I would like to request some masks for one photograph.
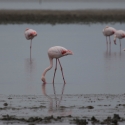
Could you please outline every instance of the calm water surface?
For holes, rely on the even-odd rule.
[[[125,68],[125,51],[120,51],[119,42],[117,39],[117,45],[114,45],[113,40],[113,35],[111,38],[112,42],[111,46],[111,50],[107,49],[106,44],[106,40],[102,33],[102,30],[107,24],[94,24],[88,25],[77,24],[49,25],[50,24],[42,25],[21,24],[23,25],[0,25],[0,70],[0,94],[28,94],[37,95],[42,94],[41,89],[42,82],[41,81],[41,75],[45,68],[49,66],[49,60],[47,54],[47,50],[52,46],[59,45],[67,48],[73,51],[74,55],[64,57],[60,59],[63,67],[65,77],[67,84],[66,84],[64,93],[67,94],[113,94],[124,93],[125,83]],[[30,41],[27,41],[24,36],[24,30],[27,28],[31,28],[35,29],[38,33],[37,37],[33,39],[32,56],[32,60],[30,63]],[[57,94],[61,94],[63,82],[59,66],[58,68],[55,80],[55,85]],[[47,72],[46,78],[48,83],[46,87],[48,95],[53,93],[52,82],[54,68]],[[117,29],[123,29],[125,24],[115,23],[117,24],[108,24],[109,25],[114,27]],[[121,49],[125,48],[125,41],[123,38]],[[55,65],[55,59],[54,61],[54,67]]]
[[[41,9],[45,10],[43,9],[58,10],[69,10],[86,9],[124,9],[125,1],[123,0],[118,1],[116,0],[107,0],[109,1],[102,0],[101,2],[97,0],[88,0],[90,1],[82,0],[76,0],[78,1],[72,0],[67,0],[69,1],[63,0],[34,0],[36,1],[32,0],[24,0],[26,1],[22,0],[0,0],[0,9]]]

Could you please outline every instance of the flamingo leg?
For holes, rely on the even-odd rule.
[[[121,50],[121,40],[119,38],[120,46],[120,52]]]
[[[111,40],[109,35],[109,44],[111,44]]]
[[[107,35],[106,37],[106,41],[107,53],[108,51],[108,44]]]
[[[56,62],[55,69],[53,79],[53,91],[54,89],[55,101],[56,99],[56,93],[54,83],[55,76],[57,68],[57,60],[56,58]],[[57,100],[56,102],[56,108],[57,106]]]
[[[106,42],[108,45],[107,35],[106,37]]]
[[[111,40],[109,35],[109,53],[111,53]]]
[[[30,47],[30,61],[31,59],[31,52],[32,44],[32,40],[31,38]]]
[[[54,81],[57,68],[57,60],[56,58],[56,62],[55,69],[53,79],[53,83],[54,85]]]
[[[58,60],[60,67],[61,70],[64,83],[65,84],[66,84],[63,73],[63,69],[61,65],[59,58]]]

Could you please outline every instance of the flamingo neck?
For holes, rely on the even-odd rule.
[[[47,71],[51,69],[53,66],[53,59],[51,58],[49,58],[50,62],[50,66],[44,70],[43,75],[42,73],[42,77],[45,77]]]
[[[115,33],[114,38],[115,41],[117,37]]]

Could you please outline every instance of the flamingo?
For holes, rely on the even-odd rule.
[[[116,44],[116,39],[119,38],[120,45],[120,50],[121,48],[121,40],[120,39],[125,38],[125,31],[121,30],[117,30],[115,33],[114,38],[114,44]]]
[[[32,44],[32,40],[36,35],[37,37],[37,32],[35,30],[31,29],[28,29],[28,27],[25,31],[25,36],[27,40],[31,40],[30,45],[30,60],[31,58],[31,52]]]
[[[109,44],[111,44],[110,36],[114,34],[116,31],[116,29],[112,27],[107,26],[103,29],[103,33],[105,37],[106,35],[106,40],[108,45],[107,37],[109,36]]]
[[[65,85],[65,82],[66,84],[63,73],[63,69],[60,62],[59,58],[64,57],[62,56],[73,55],[73,52],[63,47],[59,46],[55,46],[50,48],[49,48],[48,52],[48,56],[50,61],[50,66],[44,70],[43,75],[42,73],[41,81],[42,79],[43,83],[46,83],[46,79],[45,78],[46,72],[52,68],[53,66],[53,59],[55,58],[56,59],[56,63],[55,68],[53,79],[53,83],[54,85],[54,80],[57,68],[57,60],[58,62],[59,63],[62,74],[63,80]]]

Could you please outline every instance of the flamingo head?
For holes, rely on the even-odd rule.
[[[42,79],[43,83],[47,83],[46,82],[45,76],[42,76],[41,81]]]
[[[63,56],[69,55],[73,55],[73,52],[70,50],[63,50],[62,53]]]

